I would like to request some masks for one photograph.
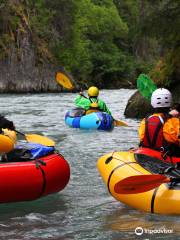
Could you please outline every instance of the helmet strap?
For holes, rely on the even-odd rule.
[[[99,97],[97,96],[89,96],[89,100],[92,101],[91,99],[95,98],[96,99]]]

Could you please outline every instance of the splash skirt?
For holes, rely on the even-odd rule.
[[[140,155],[140,154],[142,155],[146,155],[152,157],[157,158],[165,162],[169,162],[173,164],[175,164],[179,162],[180,162],[180,157],[172,156],[167,152],[168,153],[161,152],[153,149],[142,147],[140,147],[136,149],[132,149],[133,152]]]

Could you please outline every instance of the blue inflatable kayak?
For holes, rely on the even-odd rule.
[[[107,130],[111,130],[114,126],[113,124],[113,120],[112,116],[104,112],[94,112],[87,115],[85,115],[85,110],[81,108],[76,108],[67,112],[65,116],[65,123],[69,126],[74,128],[89,129]]]

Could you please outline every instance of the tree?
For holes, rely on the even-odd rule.
[[[153,6],[153,7],[149,13],[146,17],[146,21],[142,27],[146,35],[151,36],[156,36],[160,42],[161,46],[161,68],[157,69],[158,68],[154,69],[153,74],[154,76],[158,76],[159,79],[161,79],[161,84],[167,86],[171,84],[176,84],[179,82],[180,74],[180,35],[179,31],[180,27],[180,1],[176,0],[165,0],[163,1],[156,1]],[[153,0],[149,0],[150,4]]]

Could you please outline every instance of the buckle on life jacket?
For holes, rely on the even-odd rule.
[[[98,112],[99,110],[98,102],[92,102],[90,105],[90,109],[86,111],[86,115],[87,115],[94,112]]]
[[[96,110],[99,106],[98,107],[98,102],[92,102],[90,106],[90,108],[95,108]]]
[[[161,147],[160,151],[161,153],[161,158],[162,156],[163,160],[166,160],[169,153],[169,151],[164,151],[166,150],[162,147]]]
[[[160,147],[160,152],[162,153],[166,153],[164,147],[162,147],[164,146]]]

